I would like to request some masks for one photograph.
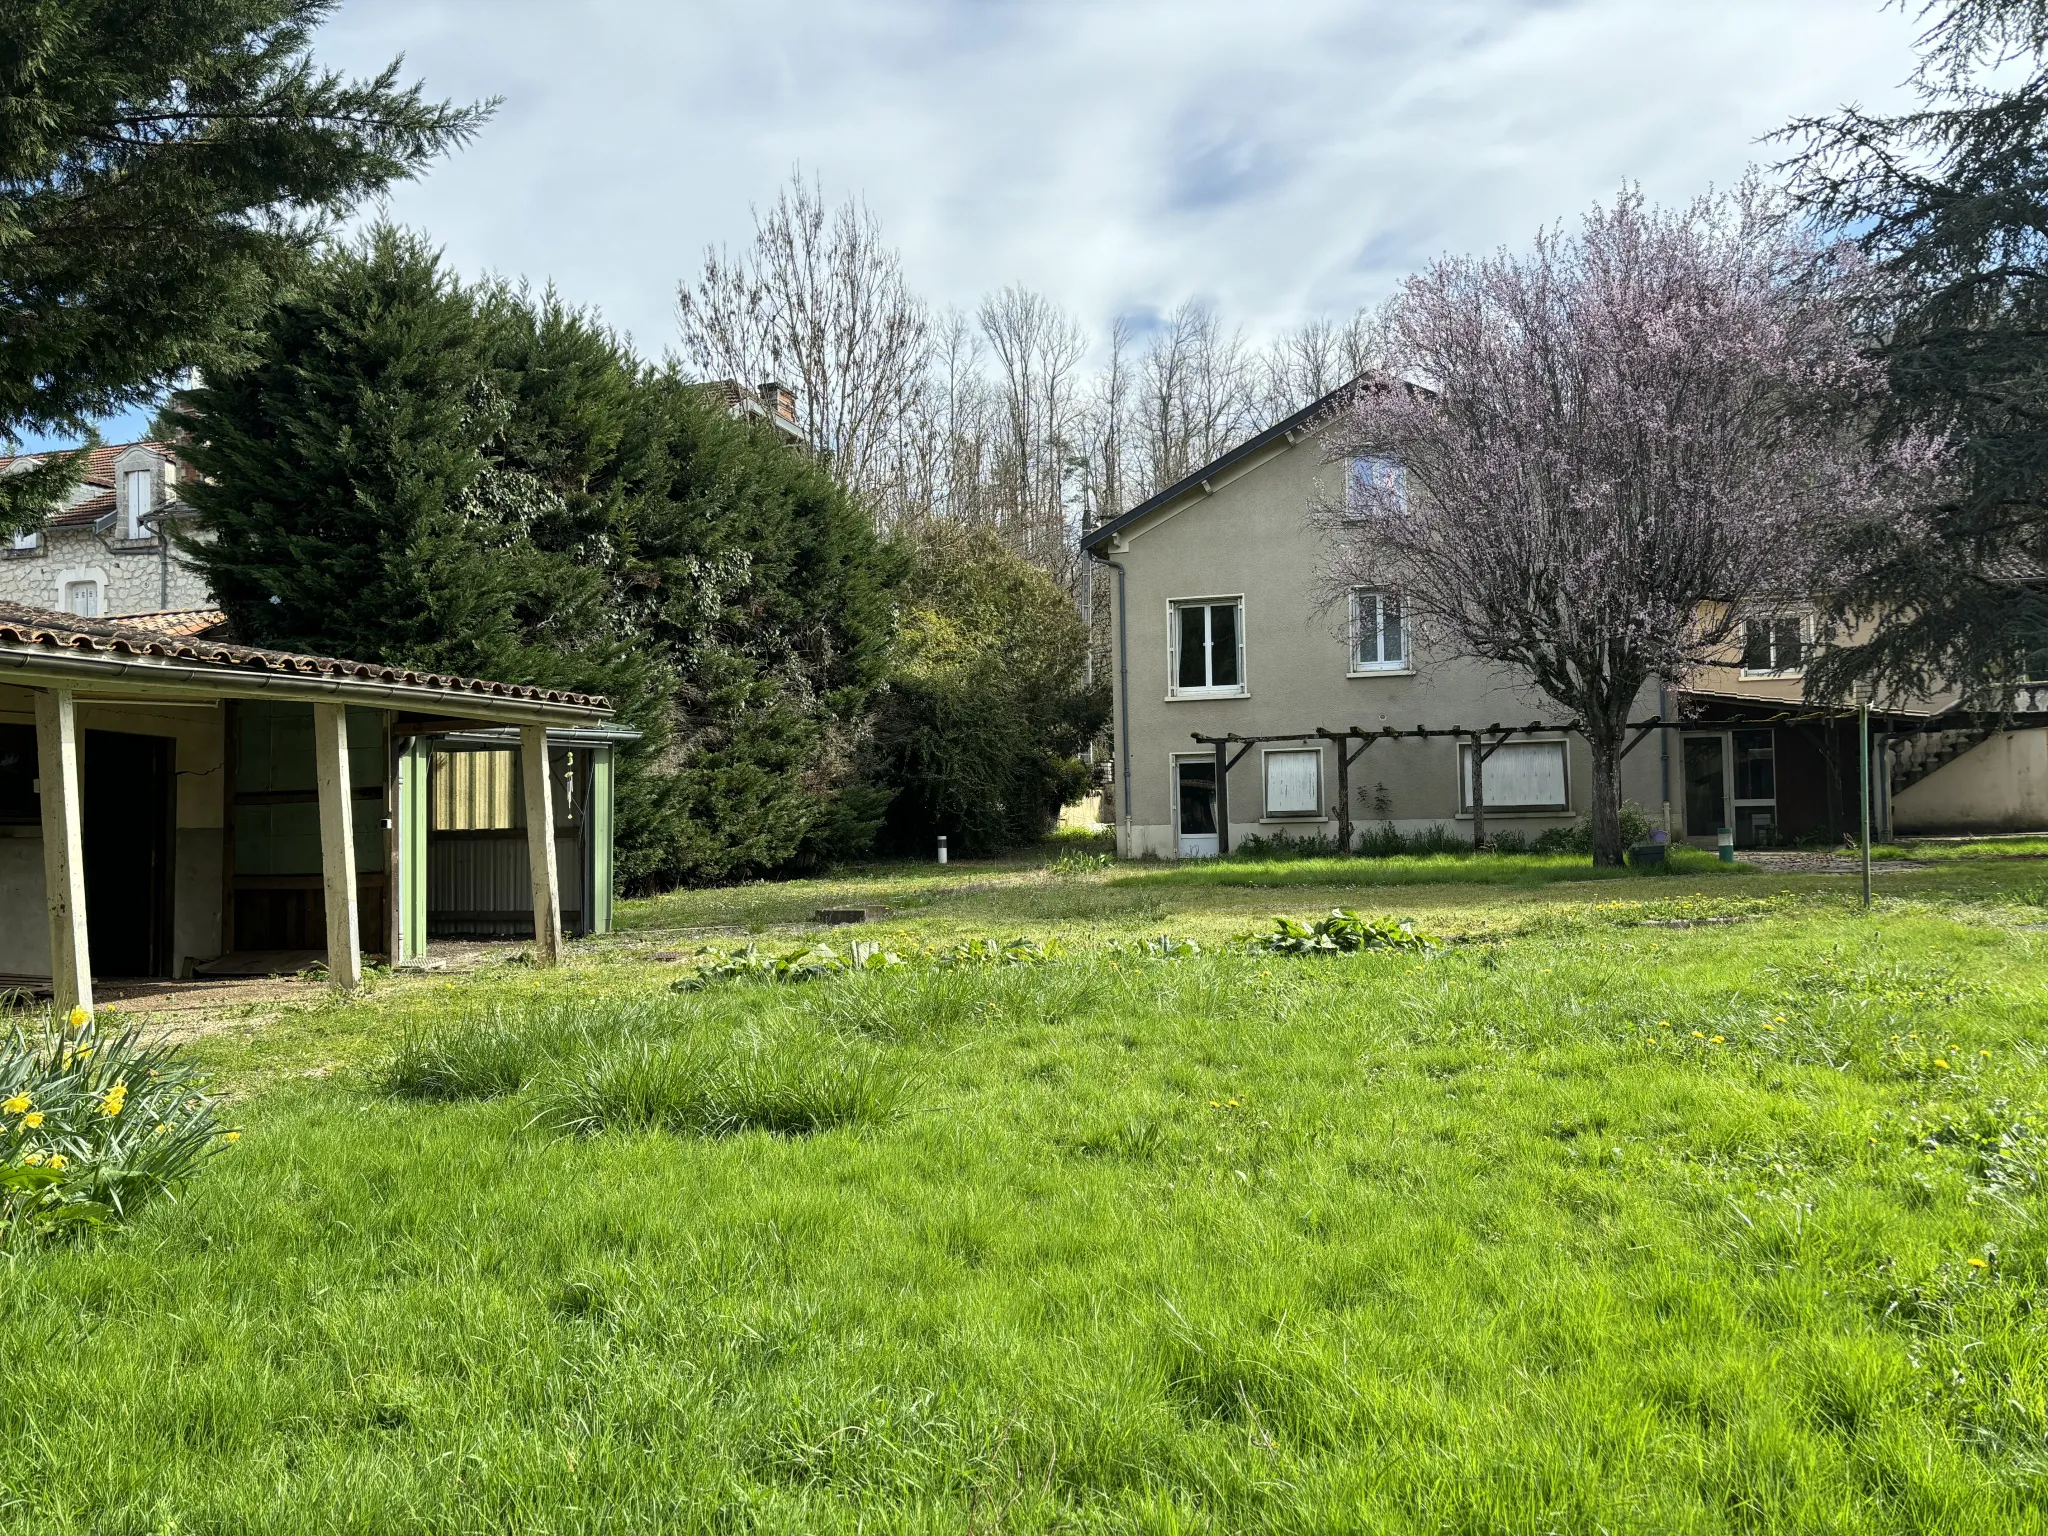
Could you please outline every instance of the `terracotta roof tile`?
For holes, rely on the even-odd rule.
[[[114,616],[123,625],[170,636],[200,637],[226,626],[226,615],[222,610],[209,608],[189,608],[151,611]]]
[[[241,646],[147,626],[150,615],[98,619],[36,609],[14,603],[0,603],[0,645],[153,658],[168,661],[406,686],[446,695],[456,694],[602,710],[611,708],[605,696],[423,672],[398,666]]]

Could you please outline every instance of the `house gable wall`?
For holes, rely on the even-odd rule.
[[[1119,781],[1113,792],[1124,855],[1176,856],[1171,763],[1206,751],[1190,736],[1391,727],[1399,729],[1558,721],[1565,713],[1502,669],[1419,654],[1411,672],[1350,675],[1348,603],[1324,591],[1325,536],[1311,525],[1312,508],[1339,483],[1341,469],[1324,461],[1320,439],[1307,435],[1254,454],[1217,479],[1125,527],[1101,553],[1124,566],[1126,658],[1114,671],[1119,689],[1115,719]],[[1353,818],[1362,830],[1388,820],[1407,833],[1442,823],[1471,828],[1460,808],[1456,747],[1448,739],[1379,741],[1352,767]],[[1243,597],[1244,693],[1237,697],[1170,698],[1171,604],[1178,599]],[[1229,777],[1230,835],[1234,845],[1251,836],[1335,837],[1335,748],[1323,744],[1324,815],[1314,819],[1265,820],[1259,748],[1248,753]],[[1488,812],[1489,828],[1532,834],[1572,822],[1590,806],[1590,758],[1583,739],[1572,737],[1567,747],[1569,811],[1549,814]],[[1624,761],[1624,795],[1657,812],[1662,798],[1659,743],[1652,740]],[[1652,689],[1641,715],[1657,711]]]

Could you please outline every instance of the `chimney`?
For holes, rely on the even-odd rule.
[[[770,380],[759,384],[759,396],[765,409],[770,416],[792,426],[796,425],[796,396],[790,388],[778,381]]]

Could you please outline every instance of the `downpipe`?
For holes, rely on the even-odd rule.
[[[1116,579],[1117,653],[1117,690],[1120,719],[1119,747],[1115,769],[1121,790],[1125,851],[1127,857],[1132,817],[1130,701],[1128,678],[1126,571],[1122,563],[1090,550],[1090,559],[1113,570]]]

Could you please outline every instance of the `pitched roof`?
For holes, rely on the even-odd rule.
[[[1268,445],[1295,432],[1315,426],[1344,404],[1361,379],[1355,378],[1239,444],[1123,514],[1083,534],[1080,547],[1093,553],[1131,524],[1197,488],[1226,469]]]
[[[168,459],[176,460],[174,445],[158,440],[140,440],[135,442],[98,445],[89,452],[79,478],[82,486],[99,488],[99,492],[53,512],[45,521],[44,527],[65,528],[88,526],[115,509],[114,489],[115,463],[121,455],[136,447],[145,447]],[[0,475],[17,463],[42,461],[68,450],[48,450],[38,453],[0,456]]]
[[[67,653],[143,660],[315,680],[375,685],[423,694],[422,704],[437,695],[454,708],[466,699],[556,706],[609,713],[609,701],[603,696],[424,672],[392,665],[294,653],[230,644],[185,632],[151,627],[149,621],[166,615],[90,618],[0,602],[0,651],[28,649],[42,653]]]

